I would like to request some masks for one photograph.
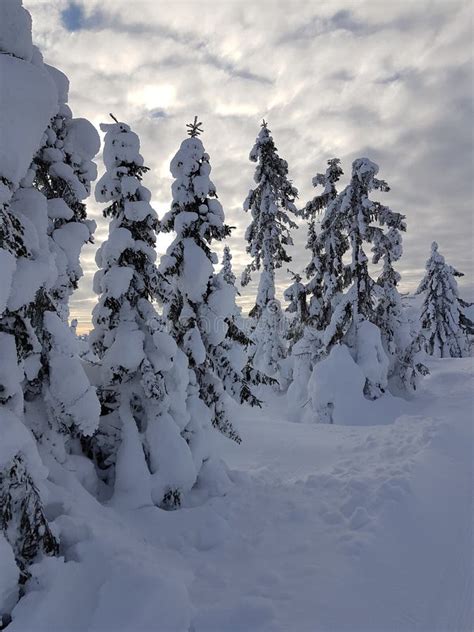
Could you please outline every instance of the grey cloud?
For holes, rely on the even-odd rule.
[[[297,10],[290,12],[286,3],[259,4],[241,3],[204,4],[186,21],[180,6],[170,5],[166,12],[153,11],[153,3],[144,3],[145,12],[111,0],[87,0],[88,16],[98,9],[106,17],[99,31],[97,25],[71,35],[61,25],[59,12],[53,19],[40,0],[24,0],[33,15],[35,35],[48,62],[58,65],[71,79],[70,102],[75,115],[90,117],[97,125],[111,111],[130,124],[141,137],[144,160],[153,170],[145,177],[160,215],[169,206],[171,181],[168,164],[185,135],[185,124],[197,113],[204,122],[203,141],[211,157],[212,175],[229,224],[236,226],[230,241],[237,276],[248,261],[242,236],[250,219],[241,206],[252,182],[255,165],[247,159],[263,117],[268,118],[280,155],[286,160],[303,204],[315,194],[310,178],[325,168],[327,158],[341,157],[345,174],[340,185],[347,183],[353,158],[366,155],[380,165],[380,175],[391,185],[391,192],[373,197],[407,215],[408,231],[404,239],[404,255],[398,266],[403,275],[402,290],[416,286],[426,260],[430,242],[436,237],[451,263],[466,273],[465,283],[472,272],[473,143],[472,138],[472,58],[470,12],[462,2],[375,3],[338,0],[315,11],[305,3],[292,3]],[[83,250],[85,275],[72,301],[72,312],[86,322],[95,299],[92,293],[95,251],[109,230],[98,205],[90,201],[89,212],[97,221],[96,245]],[[307,263],[305,224],[294,234],[291,269],[302,270]],[[167,103],[135,98],[143,86],[172,86],[174,93]],[[306,24],[321,31],[321,37],[303,31],[303,40],[287,36]],[[241,303],[250,306],[259,276],[242,294]],[[280,290],[290,282],[284,269],[276,276]],[[250,80],[238,74],[248,72],[263,80]],[[159,255],[167,245],[160,240]]]
[[[162,38],[181,45],[193,53],[194,57],[187,58],[179,55],[171,55],[159,62],[163,64],[168,63],[174,67],[178,67],[190,64],[201,63],[211,66],[233,77],[265,84],[272,84],[272,80],[268,77],[254,73],[248,69],[241,68],[231,61],[208,50],[208,42],[197,37],[191,32],[186,30],[180,31],[159,23],[151,24],[135,22],[129,20],[125,21],[118,15],[96,10],[90,17],[81,19],[76,16],[72,19],[78,23],[81,22],[81,29],[101,31],[108,30],[128,35],[149,36],[155,38]],[[80,3],[71,3],[75,7],[81,7]]]
[[[330,32],[340,30],[350,32],[357,35],[366,34],[372,31],[374,27],[367,23],[356,18],[353,12],[347,9],[342,9],[327,17],[322,17],[315,15],[310,19],[306,21],[295,29],[285,34],[280,38],[279,43],[293,43],[297,40],[307,40],[315,38]]]

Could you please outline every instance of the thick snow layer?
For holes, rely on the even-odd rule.
[[[10,464],[12,459],[18,454],[22,455],[26,461],[28,471],[37,485],[42,485],[47,474],[47,470],[41,461],[37,450],[36,443],[31,433],[22,422],[19,417],[2,406],[0,413],[0,418],[2,433],[2,440],[0,443],[0,470]],[[0,333],[0,345],[2,337],[7,335]]]
[[[113,170],[116,162],[134,162],[137,164],[143,164],[143,158],[139,155],[140,145],[139,137],[126,125],[122,124],[101,124],[100,127],[102,131],[113,134],[111,137],[111,142],[104,146],[103,160],[107,170]],[[125,131],[128,133],[123,133]]]
[[[189,357],[193,359],[194,363],[198,366],[204,363],[206,359],[206,352],[199,329],[194,327],[186,331],[183,341],[183,349]]]
[[[108,261],[110,265],[113,262],[119,259],[122,252],[128,248],[132,248],[136,247],[136,243],[133,239],[129,230],[124,228],[118,228],[112,231],[107,240],[96,253],[96,260],[99,266],[102,267],[101,262],[101,255],[104,261]]]
[[[183,246],[183,270],[180,278],[181,288],[191,302],[201,302],[203,296],[206,293],[209,281],[213,273],[213,267],[205,253],[192,238],[185,238],[182,240]]]
[[[369,321],[364,320],[358,325],[357,332],[357,356],[356,360],[364,375],[371,383],[380,386],[383,390],[387,386],[389,362],[388,356],[384,350],[382,344],[380,330],[378,327]]]
[[[16,186],[26,173],[36,152],[40,146],[43,135],[52,117],[57,111],[58,96],[55,84],[47,70],[11,56],[0,54],[0,73],[2,89],[2,96],[0,100],[0,174]],[[3,32],[3,24],[0,19],[0,31]]]
[[[59,162],[55,162],[51,164],[49,170],[51,175],[59,178],[65,181],[78,199],[82,200],[88,197],[88,191],[82,182],[80,182],[76,174],[71,166],[61,161]]]
[[[131,221],[136,222],[140,222],[145,220],[149,216],[156,217],[156,213],[149,203],[145,201],[126,201],[124,207],[124,211],[125,217]]]
[[[78,222],[69,222],[54,231],[52,235],[53,240],[59,245],[66,254],[71,265],[79,265],[79,257],[82,246],[90,239],[90,232],[88,228],[85,224]]]
[[[118,299],[128,291],[134,273],[134,269],[130,267],[120,266],[116,266],[109,269],[101,278],[101,290],[112,297]]]
[[[1,273],[0,282],[0,315],[3,314],[6,307],[10,293],[13,277],[16,267],[16,261],[14,256],[6,250],[0,248],[0,275]]]
[[[150,452],[150,467],[153,473],[152,486],[152,497],[155,504],[159,505],[168,489],[180,489],[184,493],[188,493],[196,481],[197,473],[192,454],[187,443],[180,434],[180,430],[173,418],[165,412],[149,422],[146,433],[148,445],[154,447]]]
[[[66,121],[67,133],[64,142],[64,150],[72,154],[78,154],[84,160],[90,160],[99,152],[100,146],[100,138],[96,129],[88,119],[78,118],[74,118]]]
[[[132,509],[153,505],[151,496],[150,473],[143,456],[143,450],[136,423],[131,413],[129,403],[124,396],[124,400],[119,409],[121,440],[117,454],[113,503],[123,508]]]
[[[144,334],[136,328],[136,324],[131,322],[126,324],[126,322],[118,326],[115,331],[115,338],[113,343],[108,350],[103,361],[103,368],[112,372],[122,367],[131,372],[135,371],[145,357],[143,349]]]
[[[63,219],[70,220],[73,216],[73,212],[70,208],[62,198],[53,198],[48,200],[47,204],[48,208],[48,217],[52,219]]]
[[[308,398],[300,419],[308,423],[331,423],[345,425],[375,425],[392,423],[397,415],[409,408],[406,400],[395,397],[387,391],[374,401],[367,399],[364,395],[364,388],[367,378],[366,371],[354,361],[346,345],[335,345],[328,357],[315,365],[308,383]],[[370,370],[368,375],[377,376],[374,367],[369,363]]]
[[[14,336],[0,331],[0,392],[3,398],[8,399],[16,394],[20,388],[23,378],[22,372],[18,366],[16,345]],[[2,463],[2,458],[0,453],[0,466]],[[3,442],[3,434],[2,439]]]
[[[6,53],[23,59],[27,61],[31,61],[33,55],[32,32],[32,21],[29,12],[23,8],[21,0],[3,0],[0,4],[0,52]],[[3,91],[3,76],[2,78],[2,93]]]
[[[368,407],[372,402],[366,404],[363,392],[366,379],[361,369],[354,361],[346,345],[335,345],[327,358],[316,364],[311,375],[308,385],[308,389],[311,399],[314,420],[323,423],[350,424],[359,422],[363,424],[367,423],[364,416],[360,417],[358,413]]]
[[[77,341],[71,331],[59,317],[58,315],[52,312],[44,312],[44,326],[51,336],[52,346],[49,356],[49,401],[60,417],[69,418],[77,427],[83,435],[92,435],[97,428],[100,414],[100,404],[94,388],[90,384],[78,355]]]
[[[12,208],[20,217],[24,231],[23,236],[23,240],[27,249],[34,255],[36,255],[47,249],[48,240],[47,235],[48,218],[47,213],[47,201],[44,195],[32,187],[28,188],[21,187],[15,193],[11,204]]]
[[[67,76],[61,71],[55,67],[51,66],[47,64],[43,64],[51,76],[55,84],[57,90],[58,96],[58,102],[61,104],[65,104],[68,102],[69,88],[69,80]]]
[[[12,288],[8,302],[8,308],[13,311],[17,310],[21,307],[33,301],[38,290],[48,281],[55,270],[53,263],[51,259],[28,259],[21,257],[17,259],[17,265],[12,284]]]
[[[19,588],[18,583],[19,575],[19,571],[15,561],[13,551],[2,533],[0,533],[0,615],[0,622],[3,613],[8,613],[14,606],[18,599],[18,592]]]
[[[285,396],[275,396],[270,388],[265,410],[234,407],[235,423],[244,440],[240,447],[216,433],[212,434],[230,469],[232,484],[223,496],[167,513],[146,504],[132,509],[100,505],[78,481],[79,461],[66,467],[51,463],[49,479],[63,497],[51,510],[65,559],[45,559],[32,568],[33,578],[26,586],[26,593],[13,611],[12,632],[38,630],[95,632],[153,630],[189,632],[325,632],[330,630],[375,632],[466,631],[473,629],[472,598],[472,359],[431,361],[431,372],[414,399],[401,408],[399,400],[393,402],[394,424],[351,427],[289,423],[282,417]]]

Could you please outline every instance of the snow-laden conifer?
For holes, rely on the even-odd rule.
[[[294,202],[299,193],[288,178],[288,163],[279,156],[269,129],[265,120],[250,155],[250,160],[257,163],[254,178],[257,187],[250,190],[244,204],[244,211],[250,211],[252,219],[246,231],[245,237],[248,243],[246,250],[252,259],[242,275],[242,286],[246,285],[250,282],[252,273],[260,271],[259,285],[255,304],[249,315],[258,320],[267,304],[275,298],[275,270],[292,259],[287,252],[287,246],[293,244],[290,231],[298,227],[290,216],[299,214]]]
[[[152,298],[158,278],[155,247],[158,218],[150,203],[151,193],[142,183],[143,175],[148,171],[139,152],[139,138],[126,124],[117,122],[100,126],[105,133],[104,160],[106,171],[96,186],[96,200],[108,204],[103,215],[111,218],[108,238],[99,248],[96,258],[99,269],[94,278],[94,288],[100,299],[93,311],[94,328],[90,335],[90,342],[101,363],[101,394],[103,414],[98,435],[93,445],[97,461],[106,474],[107,482],[114,482],[115,501],[127,504],[150,503],[165,507],[179,506],[182,498],[194,485],[203,462],[208,456],[205,439],[206,419],[195,400],[195,388],[190,382],[186,357],[178,349],[152,304]]]
[[[254,368],[275,381],[274,384],[279,384],[283,390],[286,386],[286,380],[282,373],[282,362],[286,356],[286,347],[284,341],[287,334],[287,329],[285,319],[278,300],[274,299],[267,303],[257,323],[254,333],[254,338],[255,346],[251,360],[251,364]]]
[[[376,290],[377,295],[376,314],[375,321],[380,330],[383,345],[389,360],[389,369],[388,376],[397,390],[411,391],[416,389],[420,376],[427,375],[428,371],[421,358],[421,344],[420,335],[411,335],[409,322],[400,297],[397,286],[400,280],[400,274],[393,268],[392,259],[397,259],[401,256],[402,248],[400,232],[396,231],[388,231],[387,237],[382,271],[378,278]]]
[[[306,289],[309,296],[308,313],[308,325],[322,331],[328,326],[332,315],[333,304],[336,298],[345,286],[345,265],[343,257],[348,247],[347,238],[343,231],[342,219],[333,203],[337,196],[337,190],[336,185],[343,173],[339,159],[335,158],[328,161],[328,167],[324,174],[318,173],[312,181],[314,187],[322,186],[324,191],[308,202],[302,211],[302,215],[309,220],[308,238],[306,247],[312,256],[305,270],[307,280]],[[318,233],[316,229],[317,217],[324,212]]]
[[[93,159],[100,147],[100,141],[96,130],[88,120],[80,118],[73,118],[71,110],[67,104],[69,83],[67,78],[57,68],[47,67],[57,86],[59,98],[59,108],[57,113],[52,119],[45,133],[43,145],[36,155],[27,178],[48,198],[48,233],[51,237],[50,245],[55,255],[58,277],[51,292],[56,309],[65,321],[68,317],[68,301],[83,273],[79,260],[81,250],[84,244],[92,241],[92,236],[95,229],[95,222],[88,219],[84,200],[90,195],[91,183],[97,176],[97,169]]]
[[[370,248],[372,252],[372,263],[377,264],[382,260],[389,261],[390,265],[400,257],[402,251],[400,231],[406,230],[404,216],[369,198],[372,190],[388,191],[389,187],[386,182],[377,178],[378,166],[366,158],[354,160],[350,184],[329,204],[327,213],[335,215],[335,223],[346,238],[345,244],[350,256],[350,261],[343,274],[344,286],[348,288],[344,293],[340,291],[333,301],[332,316],[323,336],[324,350],[328,354],[334,344],[344,342],[352,351],[356,363],[361,354],[366,351],[360,347],[364,342],[364,336],[360,339],[361,322],[377,323],[376,306],[377,300],[375,283],[369,271],[369,256],[366,251]],[[381,370],[371,374],[375,381],[368,376],[365,391],[368,397],[377,397],[385,390],[388,377],[385,373],[385,362],[375,350],[378,346],[375,340],[375,331],[371,330],[370,337],[374,345],[374,361],[378,363]]]
[[[417,294],[425,293],[425,295],[421,311],[421,330],[424,340],[424,346],[428,354],[441,358],[450,357],[463,357],[469,355],[470,345],[469,336],[474,334],[474,324],[467,316],[463,310],[470,305],[459,297],[458,285],[455,277],[460,277],[464,275],[446,262],[443,255],[439,252],[437,242],[432,242],[431,253],[426,265],[426,273],[417,290]]]
[[[56,553],[59,545],[46,520],[44,503],[47,499],[46,470],[39,456],[38,443],[42,446],[42,454],[64,460],[69,439],[94,432],[98,419],[98,400],[83,371],[76,353],[67,343],[68,328],[58,317],[51,293],[58,278],[58,266],[48,235],[47,201],[40,191],[32,187],[34,171],[30,166],[35,154],[45,142],[45,129],[58,110],[58,90],[39,52],[31,43],[31,19],[18,0],[6,0],[0,6],[0,73],[5,90],[0,101],[0,135],[3,141],[0,156],[0,504],[0,525],[14,553],[23,581],[28,577],[28,566],[42,553]]]
[[[336,186],[343,172],[338,158],[328,160],[328,166],[324,174],[317,173],[312,182],[314,187],[322,186],[324,190],[307,203],[301,212],[302,216],[309,221],[306,249],[310,252],[310,260],[304,271],[307,281],[304,287],[306,295],[306,319],[298,326],[298,321],[294,324],[299,334],[291,349],[292,365],[292,382],[288,390],[288,410],[291,417],[298,420],[303,412],[303,407],[308,401],[307,385],[311,371],[315,364],[322,356],[322,334],[330,322],[334,301],[344,287],[344,269],[343,257],[347,247],[347,240],[338,221],[338,216],[332,204],[337,195]],[[302,288],[295,287],[299,294]]]
[[[164,315],[179,346],[186,354],[196,379],[200,397],[210,411],[213,425],[228,437],[240,442],[240,437],[233,427],[227,411],[226,390],[232,395],[240,392],[244,400],[252,396],[247,391],[245,380],[241,373],[236,373],[229,360],[229,336],[232,332],[232,315],[235,309],[235,286],[224,279],[224,273],[215,275],[214,267],[218,262],[217,254],[211,249],[212,241],[223,241],[230,233],[230,229],[225,223],[224,213],[217,196],[215,187],[210,178],[211,167],[202,142],[198,137],[202,130],[196,117],[194,123],[188,125],[190,137],[183,141],[170,166],[173,178],[171,210],[163,217],[162,230],[175,232],[176,236],[161,260],[159,270],[166,285],[164,290],[159,289],[158,294],[164,305]]]
[[[292,284],[284,291],[284,298],[289,304],[286,309],[288,313],[292,314],[292,318],[289,324],[288,329],[287,337],[290,343],[290,352],[292,347],[302,336],[308,317],[307,294],[307,290],[305,285],[302,281],[302,277],[297,273],[292,272],[288,270],[292,276]]]
[[[57,552],[58,544],[49,527],[43,504],[46,496],[43,488],[41,493],[38,486],[44,484],[45,472],[40,460],[36,443],[25,425],[23,387],[25,380],[35,375],[40,365],[35,350],[39,352],[40,346],[31,322],[32,311],[29,303],[18,308],[14,303],[15,295],[13,283],[18,280],[18,268],[27,261],[35,264],[35,253],[28,245],[24,225],[12,206],[5,202],[0,205],[0,431],[0,527],[12,548],[20,573],[20,581],[24,582],[28,576],[28,566],[39,553],[53,554]],[[22,283],[28,283],[27,278],[22,278]]]
[[[246,368],[246,364],[249,348],[253,347],[253,340],[245,333],[240,311],[236,304],[235,299],[238,294],[238,290],[235,286],[235,276],[232,270],[230,249],[225,245],[221,271],[213,277],[212,283],[213,291],[220,291],[229,292],[234,296],[229,306],[228,314],[223,318],[227,329],[225,337],[219,345],[210,349],[214,357],[214,364],[226,392],[236,401],[241,404],[247,403],[252,406],[261,406],[261,401],[253,394],[253,386],[265,382],[265,376],[260,375],[258,371],[248,374]]]

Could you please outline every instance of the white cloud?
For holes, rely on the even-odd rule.
[[[65,0],[24,0],[33,17],[34,36],[48,62],[60,67],[71,80],[70,102],[76,116],[87,116],[97,125],[111,113],[131,124],[142,140],[142,153],[152,170],[146,179],[160,213],[166,209],[170,199],[169,161],[185,134],[185,124],[197,114],[205,122],[203,140],[211,157],[213,177],[230,224],[237,227],[230,241],[237,273],[246,262],[242,233],[249,219],[240,208],[253,179],[254,165],[247,161],[262,117],[268,119],[280,154],[288,161],[302,204],[312,195],[311,178],[333,156],[341,157],[346,175],[355,156],[367,155],[380,164],[380,172],[393,188],[382,200],[407,215],[408,227],[404,257],[399,266],[406,288],[416,285],[434,237],[449,260],[466,273],[472,272],[472,169],[473,165],[472,120],[472,5],[462,1],[381,2],[377,0],[353,2],[338,0],[326,3],[289,2],[173,2],[94,0],[77,3],[82,30],[66,31],[60,14],[71,5]],[[89,248],[83,257],[87,272],[71,306],[82,321],[89,320],[94,248]],[[291,269],[299,270],[306,264],[305,229],[296,232]],[[106,225],[96,204],[90,203],[90,213],[99,221],[97,243],[106,236]],[[250,286],[241,299],[249,305],[254,286]],[[289,278],[283,272],[279,277],[283,285]]]

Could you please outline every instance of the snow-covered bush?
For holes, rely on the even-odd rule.
[[[426,274],[418,287],[417,294],[425,293],[424,299],[421,311],[421,333],[424,339],[424,347],[429,354],[439,358],[468,356],[470,351],[469,335],[474,335],[474,323],[464,314],[464,309],[470,305],[459,297],[458,287],[455,277],[463,276],[463,274],[448,264],[438,250],[438,244],[433,242],[431,248],[431,254],[426,264]]]

